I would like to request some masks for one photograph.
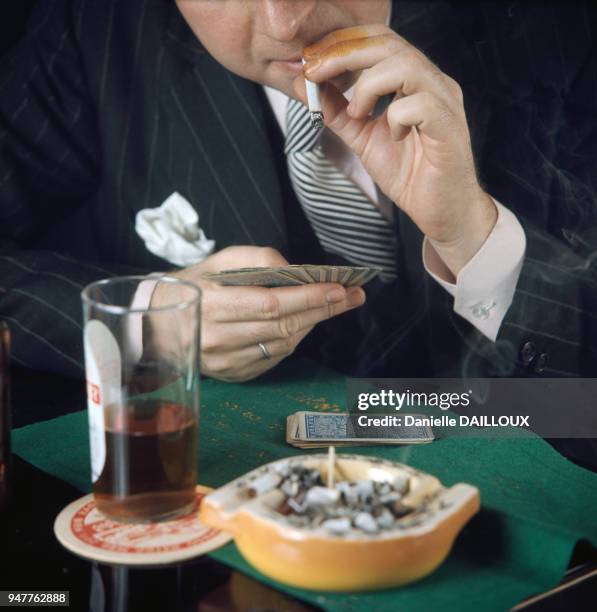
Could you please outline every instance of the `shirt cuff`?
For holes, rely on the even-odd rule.
[[[503,320],[512,302],[522,266],[526,245],[526,236],[520,223],[512,212],[494,199],[498,214],[496,225],[478,252],[460,271],[455,284],[445,279],[450,277],[449,271],[426,237],[423,242],[423,261],[425,269],[440,285],[454,297],[454,311],[467,320],[490,340],[495,341]]]

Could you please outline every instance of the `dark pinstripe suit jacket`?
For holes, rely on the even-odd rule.
[[[200,46],[172,3],[166,0],[42,0],[32,22],[29,37],[4,61],[0,78],[0,315],[13,327],[15,360],[23,365],[80,376],[82,359],[79,294],[83,285],[106,275],[166,268],[166,264],[149,253],[134,232],[135,213],[142,208],[157,206],[176,189],[199,210],[202,227],[220,248],[234,244],[272,245],[298,263],[324,258],[288,184],[280,134],[259,86],[226,72]],[[597,293],[595,258],[597,95],[593,15],[581,3],[569,8],[511,3],[455,3],[443,2],[396,2],[393,21],[403,36],[421,48],[463,87],[480,176],[489,192],[514,210],[527,226],[528,252],[514,301],[496,343],[490,342],[452,311],[452,298],[427,277],[421,265],[421,233],[403,214],[396,214],[399,281],[392,287],[371,286],[367,307],[320,326],[320,336],[311,344],[339,367],[376,375],[498,375],[515,374],[584,375],[596,373]],[[528,342],[524,359],[519,349]]]

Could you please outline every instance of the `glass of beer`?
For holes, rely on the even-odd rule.
[[[139,277],[131,276],[101,280],[86,287],[82,293],[84,317],[84,341],[90,440],[92,485],[97,509],[109,518],[121,522],[151,522],[171,519],[191,511],[195,502],[199,416],[199,352],[201,291],[195,284],[167,276]]]

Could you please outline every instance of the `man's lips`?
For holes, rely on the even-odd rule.
[[[277,58],[272,58],[271,61],[278,62],[298,62],[302,61],[302,54],[299,53],[295,54],[291,55],[293,56]]]
[[[324,29],[316,35],[302,38],[300,41],[293,41],[296,51],[284,57],[271,57],[269,61],[272,63],[289,63],[302,62],[303,56],[303,50],[313,47],[331,33],[343,28],[349,27],[349,24],[337,24],[333,27]],[[278,50],[283,54],[285,50],[281,46]],[[271,51],[276,54],[276,50],[272,47]],[[301,44],[300,49],[296,44]],[[285,52],[289,52],[287,48]]]
[[[283,69],[297,75],[302,73],[302,60],[300,56],[289,59],[275,59],[271,61],[271,64],[275,66]]]

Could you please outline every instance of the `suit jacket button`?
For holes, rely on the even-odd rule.
[[[530,341],[526,341],[522,346],[520,350],[520,357],[522,361],[525,366],[529,365],[535,358],[537,355],[537,351],[534,343]]]
[[[545,353],[541,353],[536,359],[535,363],[533,368],[535,373],[540,374],[544,372],[548,359],[548,355]]]

